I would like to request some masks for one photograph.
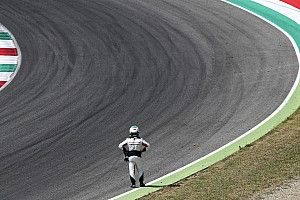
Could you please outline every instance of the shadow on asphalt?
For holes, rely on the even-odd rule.
[[[177,184],[172,184],[174,185],[147,185],[143,187],[157,188],[168,187],[178,187],[181,185]]]

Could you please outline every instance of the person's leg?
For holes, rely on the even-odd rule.
[[[131,184],[131,187],[135,187],[136,180],[135,179],[135,164],[134,159],[131,158],[133,157],[129,157],[129,172]]]
[[[144,181],[144,176],[143,165],[142,158],[138,157],[136,160],[136,165],[139,176],[139,182],[141,187],[144,187],[145,186]]]

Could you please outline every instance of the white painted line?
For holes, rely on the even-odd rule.
[[[0,72],[0,81],[8,81],[13,77],[14,73],[15,72]]]
[[[14,42],[11,40],[0,40],[0,48],[15,48]]]
[[[258,128],[264,124],[273,117],[280,112],[290,99],[299,84],[300,78],[300,52],[298,47],[294,39],[288,33],[272,22],[260,16],[255,13],[244,8],[236,5],[225,0],[220,0],[222,1],[236,7],[245,11],[261,19],[270,24],[285,34],[291,42],[296,52],[297,57],[299,66],[297,76],[295,81],[291,90],[285,99],[279,107],[269,116],[264,120],[250,130],[245,133],[234,140],[230,142],[216,150],[201,158],[187,165],[172,172],[152,181],[145,185],[150,185],[172,175],[185,169],[191,166],[192,165],[197,163],[221,151],[227,147],[240,140],[250,134]],[[115,200],[140,189],[141,188],[136,188],[112,198],[109,200]]]
[[[4,26],[0,24],[0,32],[7,32],[7,30]]]
[[[0,56],[0,64],[17,64],[18,62],[18,56]]]
[[[266,7],[268,7],[288,17],[297,23],[300,24],[300,10],[299,10],[292,6],[281,1],[275,0],[253,0],[253,1],[262,5]]]
[[[299,9],[291,5],[280,0],[264,0],[266,1],[270,1],[280,4],[284,5],[286,7],[292,11],[293,10],[298,10],[299,12]]]

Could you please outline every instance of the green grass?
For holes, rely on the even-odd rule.
[[[246,199],[250,197],[254,194],[258,194],[262,193],[267,189],[278,187],[289,180],[300,177],[300,108],[295,113],[273,130],[260,139],[229,157],[208,168],[189,177],[173,185],[165,187],[158,191],[141,198],[141,200],[149,200],[155,199],[159,200],[166,199],[203,199],[207,200],[226,199]]]

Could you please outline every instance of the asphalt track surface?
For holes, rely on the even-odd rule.
[[[273,112],[282,102],[291,88],[298,70],[296,56],[291,44],[283,34],[267,23],[245,12],[219,1],[205,0],[171,0],[149,1],[128,0],[124,1],[110,0],[62,0],[58,1],[46,0],[0,0],[0,20],[14,35],[18,42],[22,52],[22,65],[13,82],[0,93],[0,200],[75,199],[107,199],[130,189],[126,163],[122,162],[123,156],[117,146],[128,134],[129,125],[136,124],[140,126],[141,134],[152,146],[144,155],[146,183],[201,157],[239,136],[260,122]]]

